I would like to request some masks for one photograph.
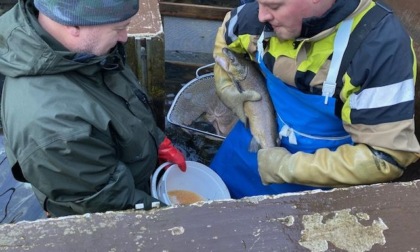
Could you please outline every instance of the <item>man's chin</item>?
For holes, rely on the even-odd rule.
[[[278,39],[282,41],[291,40],[295,39],[296,37],[288,33],[280,32],[275,32]]]

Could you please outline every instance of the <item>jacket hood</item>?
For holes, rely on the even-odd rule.
[[[110,55],[100,56],[70,52],[67,50],[53,38],[41,27],[37,21],[37,11],[33,4],[33,0],[19,0],[18,4],[0,17],[0,73],[10,77],[17,77],[44,74],[55,74],[70,71],[79,71],[89,75],[99,71],[104,68],[108,70],[120,69],[120,65],[124,63],[124,53],[122,45],[116,46]]]

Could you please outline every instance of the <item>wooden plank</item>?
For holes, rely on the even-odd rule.
[[[236,201],[224,201],[210,202],[186,206],[152,210],[147,212],[139,211],[110,212],[101,214],[94,214],[11,224],[0,225],[0,251],[88,251],[273,251],[420,251],[420,242],[418,238],[420,231],[420,221],[417,210],[420,206],[420,181],[414,181],[409,183],[393,183],[337,189],[330,191],[321,191],[286,194],[279,196],[254,197]]]
[[[155,110],[155,117],[158,125],[163,131],[165,128],[165,118],[164,109],[166,96],[165,89],[165,77],[164,42],[163,33],[162,36],[156,36],[152,38],[146,40],[147,69],[147,89],[151,97],[153,97],[152,106]]]
[[[146,1],[140,1],[140,6],[139,11],[133,18],[128,29],[128,40],[126,45],[127,55],[127,63],[133,70],[140,82],[139,84],[145,89],[151,99],[152,108],[155,112],[155,117],[158,125],[163,131],[165,128],[165,120],[164,107],[166,95],[164,86],[165,80],[164,51],[164,36],[162,22],[159,7],[158,0],[148,0]]]
[[[128,37],[137,37],[154,36],[163,33],[163,29],[162,25],[161,16],[159,10],[159,5],[158,0],[149,0],[143,1],[139,0],[139,10],[137,14],[133,17],[130,24],[128,28]]]
[[[223,0],[161,0],[158,2],[163,3],[161,2],[176,3],[193,4],[200,5],[215,6],[224,7],[228,7],[233,8],[239,5],[240,5],[240,0],[229,1]]]
[[[221,7],[204,5],[190,4],[178,3],[160,2],[160,12],[162,16],[173,16],[191,18],[210,20],[223,20],[227,12],[232,9],[228,7]]]
[[[166,95],[165,90],[165,74],[164,51],[164,43],[163,32],[154,36],[138,37],[134,37],[128,40],[126,45],[127,55],[127,64],[130,65],[140,82],[139,84],[145,89],[150,98],[150,102],[155,113],[155,118],[159,127],[163,130],[165,129],[165,120],[164,107]]]

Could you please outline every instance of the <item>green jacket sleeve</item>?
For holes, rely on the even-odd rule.
[[[150,209],[152,201],[158,201],[148,194],[149,179],[152,171],[144,171],[144,185],[136,184],[135,179],[127,165],[117,159],[117,154],[112,144],[82,133],[68,138],[64,137],[55,139],[54,141],[42,146],[28,156],[21,167],[24,167],[23,174],[36,190],[34,190],[39,199],[44,199],[44,208],[54,216],[60,216],[93,212],[102,212],[112,210],[120,210],[132,208],[138,203],[144,203],[146,209]],[[140,170],[143,164],[139,163]]]

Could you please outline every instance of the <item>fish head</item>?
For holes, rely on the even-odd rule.
[[[244,80],[247,76],[248,72],[248,64],[242,56],[225,47],[225,48],[222,49],[222,55],[217,55],[215,58],[216,63],[225,70],[232,79],[234,81],[240,81]]]

